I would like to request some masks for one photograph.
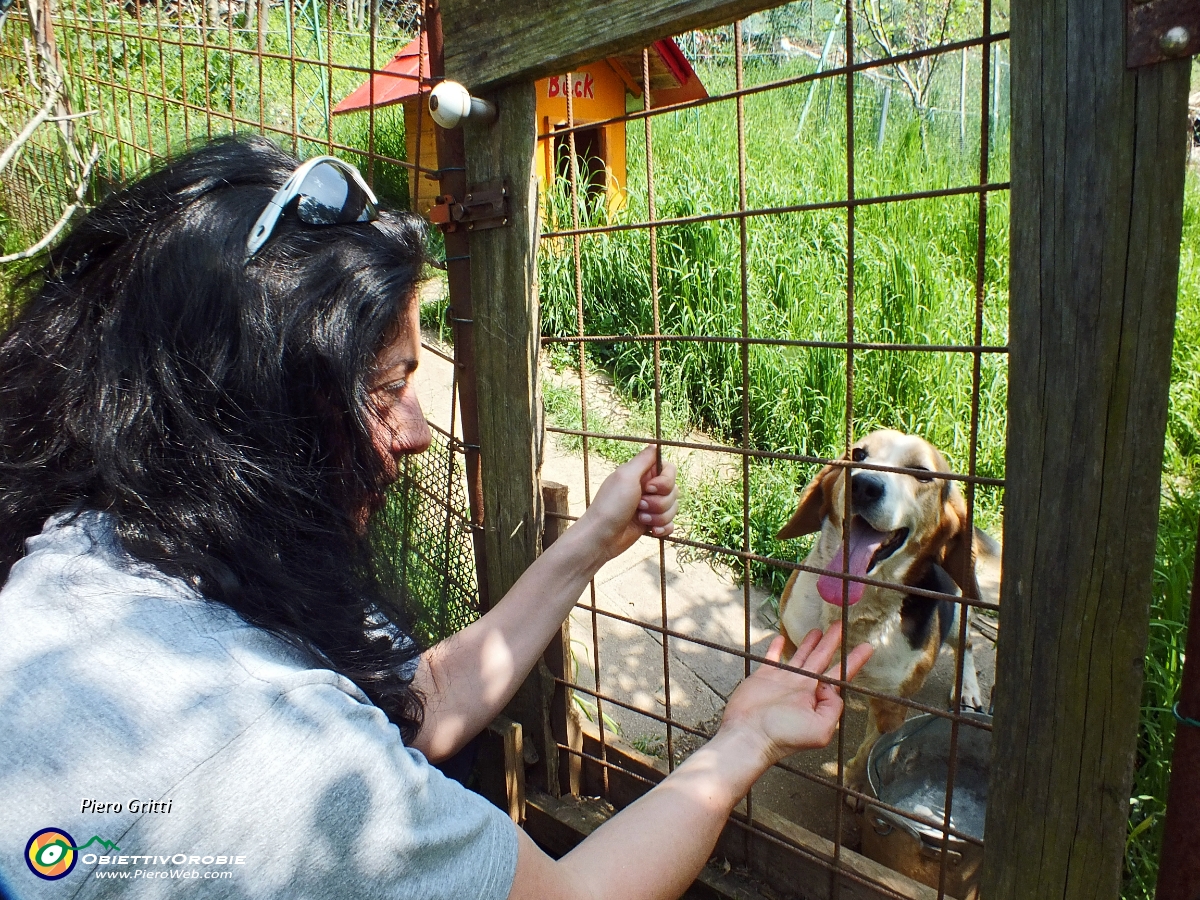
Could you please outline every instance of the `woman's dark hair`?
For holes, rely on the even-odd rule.
[[[422,703],[410,683],[417,646],[395,637],[404,603],[374,564],[363,512],[378,507],[389,476],[369,437],[370,406],[366,386],[376,352],[398,333],[425,265],[424,229],[415,215],[386,213],[376,222],[313,228],[286,213],[254,260],[244,263],[246,239],[254,221],[298,162],[263,137],[224,138],[177,158],[99,204],[54,250],[40,275],[43,284],[0,340],[0,584],[49,515],[71,507],[109,511],[125,550],[237,611],[245,620],[318,650],[332,667],[358,684],[411,739],[421,725]]]

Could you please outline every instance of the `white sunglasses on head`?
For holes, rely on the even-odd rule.
[[[256,221],[247,240],[245,261],[249,261],[270,238],[281,215],[293,206],[299,219],[306,224],[319,226],[374,221],[378,219],[377,199],[355,166],[331,156],[317,156],[301,164],[274,195]]]

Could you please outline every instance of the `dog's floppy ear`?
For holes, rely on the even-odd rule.
[[[819,531],[829,510],[831,501],[829,495],[838,476],[840,467],[827,464],[805,488],[801,496],[798,507],[791,518],[775,536],[779,539],[790,539]]]
[[[957,486],[947,481],[948,488],[943,505],[944,524],[952,531],[945,545],[941,565],[958,586],[963,596],[970,599],[980,600],[980,590],[975,573],[975,541],[973,532],[967,526],[968,517],[965,502]]]

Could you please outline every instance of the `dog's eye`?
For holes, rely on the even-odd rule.
[[[931,475],[926,476],[918,475],[913,475],[919,482],[926,483],[930,482],[933,480]],[[921,472],[929,472],[930,470],[923,466],[915,465],[907,467],[909,468]]]
[[[853,448],[851,455],[853,461],[860,462],[866,459],[868,454],[865,448]]]

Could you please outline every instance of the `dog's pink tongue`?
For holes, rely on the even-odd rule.
[[[835,572],[844,571],[857,576],[865,576],[869,561],[888,536],[871,528],[861,517],[855,516],[852,521],[849,543],[850,560],[848,566],[844,565],[844,550],[840,546],[835,556],[825,568]],[[849,605],[853,605],[861,599],[865,586],[862,582],[847,581],[832,575],[820,575],[817,582],[818,592],[825,601],[838,606],[842,605],[844,583],[847,589],[847,598]]]

